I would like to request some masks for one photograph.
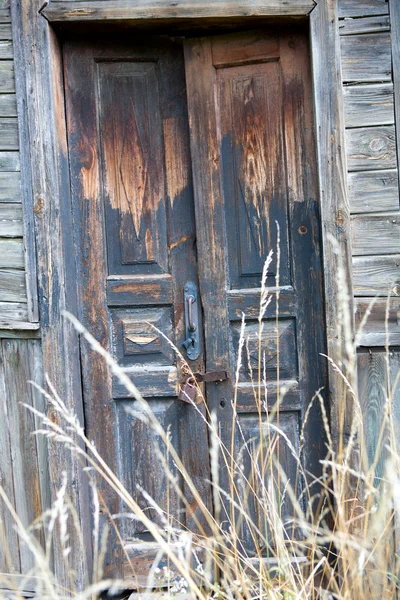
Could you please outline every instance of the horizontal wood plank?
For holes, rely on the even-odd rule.
[[[21,187],[21,176],[19,172],[0,172],[0,203],[21,203],[22,196]]]
[[[178,375],[176,367],[156,367],[150,366],[146,368],[128,368],[124,370],[127,375],[136,386],[143,397],[169,397],[177,396],[178,390]],[[128,398],[130,395],[125,388],[115,376],[113,379],[113,398]]]
[[[351,223],[352,237],[352,250],[353,256],[362,255],[380,255],[395,254],[399,252],[400,248],[400,213],[384,213],[377,215],[359,215],[352,217]]]
[[[357,171],[383,169],[391,169],[397,167],[396,143],[395,134],[395,127],[391,125],[386,126],[358,128],[346,130],[346,142],[347,164],[349,171]]]
[[[15,152],[5,151],[0,151],[0,172],[5,171],[5,172],[14,171],[20,171],[20,159],[19,152],[13,151]]]
[[[260,311],[260,290],[254,289],[248,289],[244,290],[232,290],[228,292],[227,300],[229,320],[233,321],[242,319],[242,314],[245,314],[246,319],[257,319]],[[297,308],[295,295],[292,288],[288,289],[281,289],[278,304],[280,317],[295,316]],[[270,292],[272,299],[265,313],[265,318],[273,318],[276,314],[276,293],[272,288]]]
[[[355,296],[387,296],[389,290],[392,295],[400,295],[400,254],[395,255],[381,256],[353,257],[353,283]]]
[[[387,0],[338,0],[338,10],[339,18],[354,17],[360,17],[376,15],[389,14]]]
[[[27,306],[25,303],[7,302],[0,302],[0,322],[28,322],[28,317]]]
[[[110,276],[107,280],[107,301],[110,306],[141,305],[172,304],[173,300],[172,279],[170,275],[158,275],[154,276]]]
[[[8,59],[12,59],[13,57],[13,48],[12,41],[8,40],[0,40],[0,58],[1,60]]]
[[[0,269],[0,302],[13,302],[26,303],[27,301],[25,278],[25,274],[23,270]]]
[[[12,203],[0,203],[0,237],[23,237],[23,220],[22,207],[20,204]]]
[[[0,238],[0,268],[9,268],[24,269],[24,248],[22,239],[8,239]]]
[[[10,60],[0,61],[0,93],[15,92],[14,66],[13,61]]]
[[[5,23],[0,24],[0,40],[12,40],[12,30],[11,23]]]
[[[124,20],[175,19],[224,18],[232,17],[307,16],[316,5],[313,0],[261,0],[216,0],[212,2],[201,0],[176,0],[172,2],[168,0],[115,0],[111,3],[97,0],[78,0],[66,1],[52,1],[42,10],[42,14],[51,22],[63,21],[114,20]]]
[[[19,146],[18,131],[18,122],[17,118],[7,118],[3,117],[5,118],[0,118],[0,150],[18,150]]]
[[[363,33],[371,33],[383,31],[390,31],[390,20],[389,15],[379,15],[375,16],[358,18],[347,18],[339,21],[338,24],[340,35],[351,35]]]
[[[15,321],[2,321],[0,317],[0,339],[20,339],[24,340],[33,339],[41,339],[41,334],[40,327],[39,323],[35,323]]]
[[[394,124],[394,108],[393,83],[387,83],[385,84],[371,84],[365,85],[345,86],[343,91],[344,95],[345,127],[358,127],[390,124]]]
[[[400,208],[399,203],[399,191],[398,172],[396,168],[392,170],[350,172],[348,175],[348,184],[349,200],[352,213],[368,213],[373,212],[398,210]]]
[[[355,303],[355,318],[357,334],[356,339],[357,345],[362,346],[385,346],[388,338],[389,345],[400,345],[400,297],[391,297],[389,298],[356,298]],[[368,310],[370,313],[365,325],[361,328],[360,327],[363,318],[367,315]],[[386,319],[386,314],[388,306],[388,319]]]
[[[16,95],[12,93],[10,94],[0,94],[0,117],[17,117]]]
[[[355,81],[353,82],[391,81],[392,76],[391,71],[391,50],[390,33],[380,33],[363,35],[345,36],[341,37],[342,78],[344,82]]]

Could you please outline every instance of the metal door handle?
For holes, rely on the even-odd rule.
[[[191,360],[197,359],[200,353],[200,347],[198,325],[198,298],[196,284],[189,282],[184,285],[184,299],[185,321],[185,340],[182,344],[186,351],[187,357]]]

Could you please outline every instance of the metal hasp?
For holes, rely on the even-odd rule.
[[[199,313],[199,306],[197,288],[195,284],[191,282],[187,282],[184,287],[185,326],[186,338],[185,342],[182,344],[186,351],[188,359],[193,360],[197,359],[200,353],[199,330],[199,321],[198,317]]]

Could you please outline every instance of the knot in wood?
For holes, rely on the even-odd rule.
[[[39,196],[36,201],[33,209],[35,214],[38,215],[42,214],[43,213],[45,201],[43,197]]]

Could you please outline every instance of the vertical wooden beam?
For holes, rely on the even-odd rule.
[[[323,237],[323,250],[325,289],[325,300],[328,354],[332,359],[354,383],[355,376],[352,365],[354,360],[352,342],[354,338],[352,276],[350,237],[350,211],[347,196],[347,171],[345,149],[345,134],[339,37],[337,7],[337,0],[320,0],[310,16],[312,57],[317,147],[317,153]],[[347,389],[342,378],[334,369],[330,367],[329,380],[329,389],[332,437],[338,451],[342,439],[346,439],[350,433],[352,418],[352,408]],[[348,303],[348,318],[346,323],[338,317],[343,313],[343,300]],[[348,299],[342,297],[346,285],[348,292]],[[342,282],[337,278],[341,272]],[[343,329],[347,329],[347,339]]]
[[[394,89],[394,100],[396,133],[397,155],[398,171],[400,177],[400,4],[399,0],[389,0],[390,23],[391,29],[392,57],[392,73]]]
[[[79,339],[74,329],[62,316],[65,309],[76,314],[76,277],[71,215],[68,161],[66,140],[62,75],[63,71],[62,58],[57,38],[47,22],[39,13],[43,0],[12,0],[12,12],[13,26],[16,36],[15,43],[20,45],[16,68],[20,82],[20,100],[26,112],[26,118],[20,123],[25,130],[21,137],[27,141],[21,148],[21,155],[26,154],[23,160],[31,181],[33,197],[27,196],[26,201],[33,204],[35,223],[38,280],[44,369],[61,397],[83,422],[83,411],[79,351]],[[71,553],[66,561],[60,548],[55,547],[55,568],[60,583],[79,589],[84,585],[86,575],[85,555],[90,565],[91,547],[88,483],[76,457],[63,445],[51,443],[49,449],[50,477],[53,495],[59,486],[63,472],[67,472],[69,484],[68,492],[79,517],[84,541],[83,549],[76,531],[70,530]]]
[[[36,250],[34,227],[34,203],[30,167],[31,161],[29,131],[27,109],[27,97],[25,89],[24,56],[24,45],[21,38],[22,32],[17,26],[17,18],[12,18],[14,65],[19,133],[19,141],[21,169],[21,182],[23,213],[23,226],[25,261],[25,271],[29,322],[39,322]]]

